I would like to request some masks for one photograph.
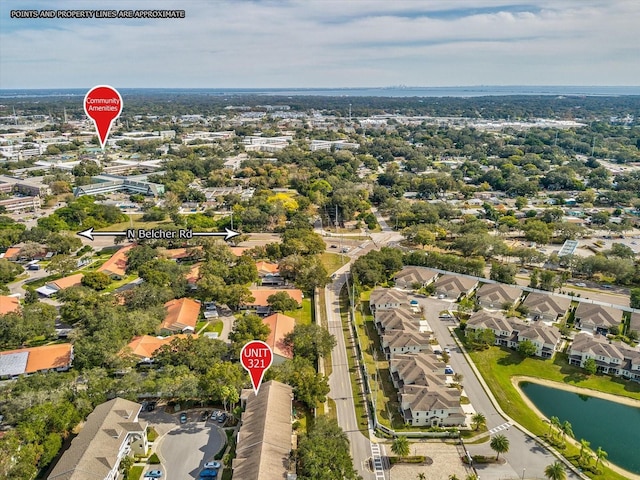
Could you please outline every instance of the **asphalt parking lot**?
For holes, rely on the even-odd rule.
[[[150,466],[146,470],[161,469],[164,473],[163,480],[186,479],[197,479],[205,463],[213,460],[214,455],[221,449],[225,442],[226,438],[224,431],[217,422],[211,420],[201,421],[202,409],[187,411],[187,420],[186,424],[181,424],[179,419],[180,413],[170,414],[158,409],[152,412],[141,412],[140,417],[148,421],[155,428],[159,436],[155,443],[155,451],[159,456],[162,462],[162,467]]]

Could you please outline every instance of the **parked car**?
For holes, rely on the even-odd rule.
[[[448,348],[444,348],[444,352],[447,354],[450,354],[450,349]]]
[[[337,248],[337,245],[333,244],[329,247],[332,248]]]
[[[225,412],[221,412],[218,416],[217,420],[219,423],[223,423],[225,422],[227,418],[227,414]]]
[[[214,410],[211,414],[210,419],[215,421],[216,419],[217,421],[218,416],[221,412],[217,410]]]
[[[206,468],[200,472],[200,478],[203,479],[216,478],[218,475],[218,470],[209,468]]]
[[[161,478],[163,475],[162,471],[158,470],[150,470],[144,474],[144,478]]]
[[[445,374],[450,375],[456,374],[450,365],[446,365],[445,368]]]
[[[183,413],[180,414],[180,423],[183,424],[187,423],[187,414],[183,412]]]
[[[586,284],[582,282],[579,282],[575,284],[577,287],[586,287]]]
[[[208,462],[204,464],[205,469],[218,469],[221,467],[221,463],[217,461],[211,461],[213,462]]]
[[[206,410],[202,412],[201,417],[201,421],[206,421],[209,417],[210,414],[209,411]]]

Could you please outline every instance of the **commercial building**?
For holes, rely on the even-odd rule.
[[[129,177],[114,175],[102,174],[91,178],[92,184],[75,187],[73,192],[76,197],[87,195],[95,195],[123,191],[134,193],[139,193],[148,196],[158,196],[165,193],[164,185],[150,182],[146,180],[147,176],[145,175],[127,176]]]

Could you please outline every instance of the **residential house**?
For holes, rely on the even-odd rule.
[[[496,309],[502,309],[505,304],[515,305],[521,296],[522,294],[522,290],[516,287],[498,283],[485,283],[477,290],[476,295],[477,303],[485,308]]]
[[[466,417],[460,403],[461,397],[460,390],[443,386],[431,387],[416,385],[405,385],[399,390],[398,397],[400,405],[400,410],[406,423],[415,426],[448,427],[461,426],[465,425]]]
[[[507,318],[502,314],[497,312],[477,311],[469,319],[465,331],[474,331],[478,330],[489,329],[493,331],[495,335],[495,345],[507,347],[515,349],[525,339],[531,341],[536,347],[535,355],[542,358],[551,358],[557,349],[561,339],[561,334],[557,328],[543,324],[526,324],[514,319]]]
[[[12,261],[17,261],[19,258],[22,247],[16,246],[12,246],[7,249],[4,254],[2,258]]]
[[[263,318],[262,322],[270,327],[270,332],[266,342],[270,346],[273,353],[273,364],[276,365],[282,364],[285,360],[293,358],[293,351],[291,347],[284,342],[286,335],[294,331],[295,323],[295,319],[286,315],[280,313],[276,313]]]
[[[233,477],[244,480],[285,480],[289,471],[290,457],[292,449],[292,421],[291,414],[293,394],[293,388],[287,385],[273,380],[262,384],[257,395],[243,392],[243,398],[246,398],[246,407],[242,417],[242,424],[237,434],[236,451],[236,456],[232,463]]]
[[[119,469],[122,459],[131,455],[146,455],[148,450],[148,444],[146,432],[147,422],[141,421],[139,415],[141,408],[140,404],[120,398],[115,398],[96,407],[89,415],[84,423],[80,432],[71,442],[70,446],[61,456],[47,478],[49,480],[86,480],[90,478],[100,480],[114,480],[119,478]]]
[[[374,323],[379,334],[381,335],[388,330],[417,330],[416,318],[412,312],[406,308],[400,307],[392,310],[377,310],[374,317]]]
[[[0,298],[0,315],[5,315],[9,313],[14,313],[20,311],[20,306],[19,297],[7,296],[2,295]]]
[[[577,366],[584,367],[585,361],[590,358],[594,359],[598,372],[619,376],[637,381],[640,381],[640,351],[637,347],[633,348],[628,345],[621,342],[611,342],[604,336],[598,334],[594,335],[582,332],[576,335],[572,343],[569,354],[569,364]]]
[[[412,289],[416,287],[421,288],[425,287],[434,281],[438,275],[436,271],[425,267],[413,266],[406,266],[399,272],[394,277],[396,287]]]
[[[477,284],[477,280],[467,277],[458,276],[454,274],[445,274],[435,281],[435,293],[438,297],[456,300],[471,293]]]
[[[423,352],[418,354],[399,354],[394,356],[390,361],[389,366],[389,370],[393,384],[396,388],[400,388],[405,385],[420,385],[425,386],[438,385],[442,385],[446,384],[445,365],[435,354],[430,354]]]
[[[374,315],[377,311],[394,309],[402,307],[409,307],[409,300],[407,294],[398,290],[379,287],[373,290],[370,295],[369,304],[371,311]]]
[[[194,333],[199,316],[201,304],[198,302],[189,298],[181,298],[169,301],[164,304],[167,311],[165,318],[160,327],[161,333],[170,335],[176,333]]]
[[[69,370],[72,364],[73,358],[73,346],[69,343],[63,343],[61,344],[56,344],[5,351],[0,352],[0,379],[16,378],[22,375],[27,375],[39,372],[43,372],[56,371],[60,372]]]
[[[431,336],[427,334],[418,331],[396,330],[389,330],[381,336],[381,347],[387,359],[388,360],[399,354],[417,353],[426,352],[432,352],[430,341]]]
[[[508,320],[501,312],[491,312],[480,310],[472,314],[467,322],[465,332],[489,329],[493,331],[495,335],[495,345],[514,348],[517,344],[517,337],[514,337],[514,328],[513,323]]]
[[[570,298],[561,297],[556,295],[530,292],[522,303],[527,310],[527,318],[534,320],[541,320],[549,322],[558,322],[565,316],[571,304]]]
[[[192,246],[194,247],[189,247],[169,249],[162,248],[158,249],[158,253],[160,257],[162,257],[173,260],[180,263],[198,260],[202,258],[203,254],[203,250],[202,246]]]
[[[85,276],[81,273],[77,273],[48,283],[43,286],[36,289],[36,292],[44,296],[48,297],[52,296],[58,292],[65,289],[81,285],[82,278]]]
[[[301,306],[303,297],[302,291],[298,289],[281,288],[281,289],[257,287],[249,289],[254,300],[245,304],[246,307],[251,308],[255,308],[257,313],[262,315],[271,313],[268,301],[268,297],[281,292],[285,292]]]
[[[281,286],[285,284],[284,278],[280,276],[278,264],[270,262],[264,261],[256,261],[256,266],[260,280],[260,284],[264,286]]]
[[[607,334],[610,328],[615,325],[620,325],[622,318],[622,311],[614,308],[584,302],[580,302],[575,312],[575,324],[580,330],[592,333]]]
[[[197,263],[190,266],[189,270],[185,276],[188,285],[191,290],[197,290],[197,283],[200,278],[200,269],[202,265],[201,263]]]
[[[537,324],[530,325],[518,332],[517,337],[518,345],[525,340],[528,340],[536,346],[535,356],[543,358],[552,358],[557,349],[561,339],[560,331],[555,327],[539,323]]]
[[[163,346],[171,343],[176,338],[186,338],[192,335],[178,334],[177,335],[165,337],[159,337],[147,335],[138,336],[132,339],[127,346],[123,349],[121,353],[129,353],[134,356],[139,358],[140,363],[151,363],[154,352]],[[193,334],[194,339],[198,337]]]
[[[96,271],[102,272],[117,280],[122,279],[126,274],[127,254],[135,245],[129,245],[121,248],[116,252],[101,266]]]

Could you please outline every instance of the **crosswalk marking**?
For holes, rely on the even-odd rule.
[[[509,429],[508,428],[512,425],[508,422],[493,428],[489,430],[489,434],[493,434],[503,430]]]
[[[371,450],[373,463],[373,467],[376,480],[386,480],[381,454],[381,448],[379,444],[371,442]]]

